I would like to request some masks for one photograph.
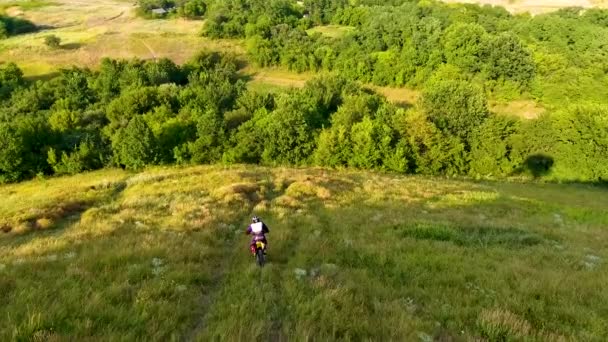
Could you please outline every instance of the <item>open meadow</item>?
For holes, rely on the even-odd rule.
[[[0,188],[0,312],[0,340],[312,340],[463,340],[596,341],[607,340],[608,295],[607,284],[608,197],[605,189],[588,185],[484,182],[364,172],[282,168],[201,166],[184,168],[155,168],[139,173],[108,170],[61,178],[39,179]],[[248,251],[244,230],[252,214],[260,215],[270,228],[268,265],[258,269]]]
[[[608,4],[607,0],[442,0],[449,3],[465,3],[498,6],[504,7],[512,13],[529,13],[533,15],[554,11],[561,8],[572,7],[592,8],[595,7],[606,8]]]
[[[43,2],[38,6],[17,6],[30,1],[0,0],[0,6],[5,2],[5,11],[10,15],[25,18],[44,28],[39,32],[17,36],[0,41],[0,61],[17,63],[28,77],[43,77],[56,72],[58,68],[74,66],[96,68],[104,57],[119,59],[137,58],[148,59],[167,57],[178,63],[183,63],[203,48],[228,52],[243,53],[241,43],[233,41],[205,39],[199,35],[204,22],[179,19],[171,20],[147,20],[136,16],[134,2],[119,0],[82,1],[74,0],[60,0],[49,2]],[[51,34],[56,35],[61,39],[62,45],[60,49],[53,49],[44,45],[44,37]]]
[[[255,0],[145,0],[138,11],[135,2],[120,0],[0,0],[0,341],[608,341],[608,93],[608,10],[588,8],[605,6],[607,1],[488,1],[509,8],[450,4],[435,1],[313,0],[303,2]],[[248,248],[250,237],[244,234],[254,214],[270,227],[267,264],[258,268]],[[585,8],[542,14],[571,4]],[[155,19],[161,5],[169,11],[166,19]]]

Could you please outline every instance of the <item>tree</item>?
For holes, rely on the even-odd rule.
[[[407,141],[407,146],[411,147],[412,158],[411,167],[416,173],[435,175],[457,175],[466,174],[468,167],[468,160],[465,146],[461,140],[457,137],[445,134],[439,130],[427,119],[423,113],[414,112],[406,115],[404,122],[404,137]]]
[[[520,39],[512,33],[503,33],[488,40],[486,64],[486,68],[489,78],[494,80],[501,79],[512,80],[524,86],[528,86],[535,75],[535,64],[530,52],[524,46]]]
[[[483,66],[484,55],[488,37],[487,33],[483,27],[477,24],[471,23],[456,23],[448,29],[444,39],[444,45],[446,58],[448,63],[455,65],[469,72],[477,72],[481,70]]]
[[[223,150],[223,143],[225,140],[225,134],[223,118],[221,113],[212,109],[210,109],[199,114],[197,118],[197,122],[196,126],[197,130],[197,138],[194,142],[190,144],[190,153],[192,156],[192,161],[196,163],[211,163],[219,161],[221,158]]]
[[[341,166],[345,166],[351,158],[352,153],[350,137],[350,127],[338,125],[322,131],[319,136],[316,149],[313,158],[315,164],[322,166],[336,167]]]
[[[0,183],[15,181],[19,179],[23,171],[22,166],[23,161],[22,157],[24,152],[24,144],[23,139],[20,133],[8,124],[4,123],[0,123]]]
[[[46,46],[55,49],[59,48],[61,44],[61,40],[58,36],[54,35],[49,35],[45,37],[44,41]]]
[[[490,116],[473,134],[471,140],[470,171],[473,175],[486,176],[510,176],[515,170],[518,165],[513,162],[511,157],[512,141],[511,141],[513,134],[517,133],[519,128],[518,121],[502,116]]]
[[[0,69],[0,100],[8,98],[13,91],[24,85],[23,73],[18,67],[15,63],[9,63],[1,68]]]
[[[292,164],[296,165],[305,163],[315,149],[316,137],[316,133],[314,128],[309,121],[313,108],[300,97],[296,96],[285,96],[280,99],[276,110],[269,115],[269,119],[265,123],[264,150],[262,158],[265,163],[272,164]]]
[[[52,148],[48,150],[47,160],[57,175],[58,174],[74,174],[89,170],[93,170],[102,167],[103,163],[102,159],[103,155],[103,147],[96,144],[90,139],[86,138],[70,153],[63,151],[59,157],[56,150]]]
[[[5,39],[9,37],[9,33],[5,23],[4,22],[0,20],[0,40],[3,39]]]
[[[488,115],[487,100],[482,90],[475,86],[465,81],[453,80],[447,80],[430,83],[424,91],[421,104],[429,119],[441,130],[445,133],[458,137],[466,141],[469,137],[473,130],[480,126]]]
[[[149,164],[151,164],[155,161],[156,153],[156,142],[153,133],[141,115],[136,115],[131,119],[126,127],[120,130],[113,136],[112,143],[112,148],[116,163],[124,166],[129,169],[140,169]]]
[[[380,167],[382,162],[382,156],[379,144],[380,140],[380,135],[371,118],[365,117],[362,121],[353,125],[351,131],[352,153],[349,161],[349,165],[355,167],[365,169],[374,169]]]
[[[178,12],[180,16],[191,19],[198,18],[204,16],[206,12],[207,8],[206,3],[202,0],[188,0],[179,7]]]
[[[133,89],[121,93],[121,96],[109,103],[106,110],[107,116],[110,121],[110,129],[115,129],[126,126],[135,115],[144,114],[150,111],[158,105],[158,89],[153,87],[145,87],[143,88]]]
[[[555,143],[551,146],[549,155],[555,160],[552,176],[558,179],[564,179],[578,181],[608,181],[608,108],[604,105],[585,105],[583,106],[574,106],[558,112],[551,117],[552,134],[555,138]]]

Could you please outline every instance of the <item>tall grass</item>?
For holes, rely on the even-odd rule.
[[[579,185],[494,183],[386,175],[365,172],[218,166],[214,167],[156,168],[135,175],[112,170],[0,187],[0,224],[7,232],[0,235],[0,340],[66,339],[127,340],[409,340],[605,340],[608,299],[605,243],[608,233],[608,197],[605,189]],[[260,215],[270,227],[268,265],[260,270],[248,252],[244,229],[253,213]]]

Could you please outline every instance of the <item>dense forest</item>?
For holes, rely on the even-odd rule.
[[[433,77],[448,78],[458,77],[481,86],[494,97],[505,99],[531,97],[551,107],[566,105],[574,101],[604,101],[608,96],[608,9],[567,8],[556,12],[537,16],[511,14],[501,7],[470,5],[450,5],[435,1],[395,0],[391,1],[369,0],[307,0],[299,2],[292,0],[140,0],[141,8],[147,10],[175,5],[182,16],[206,18],[203,35],[216,38],[242,38],[247,40],[248,51],[252,61],[261,66],[282,65],[294,71],[336,71],[345,77],[379,85],[422,87]],[[337,37],[327,37],[307,29],[324,24],[340,25],[352,29]]]
[[[58,77],[28,85],[15,65],[4,66],[0,72],[0,180],[14,181],[41,174],[70,174],[112,165],[135,169],[154,164],[189,163],[260,163],[270,165],[318,165],[334,167],[342,166],[436,175],[509,176],[523,173],[563,180],[599,181],[608,179],[608,111],[601,105],[579,105],[565,108],[536,120],[526,121],[491,114],[488,110],[486,96],[482,89],[464,80],[435,80],[427,86],[419,106],[409,109],[399,108],[357,83],[338,76],[327,76],[309,82],[304,88],[275,93],[248,91],[245,82],[238,77],[236,60],[216,53],[203,53],[181,67],[168,60],[150,61],[125,61],[105,60],[98,71],[75,68],[62,71]]]
[[[17,181],[37,175],[68,174],[110,166],[137,169],[151,164],[196,163],[259,163],[269,165],[314,165],[385,170],[415,174],[497,177],[525,175],[553,180],[601,182],[608,178],[608,10],[567,9],[541,16],[512,16],[503,9],[468,5],[451,6],[427,1],[349,1],[307,0],[303,2],[250,0],[198,1],[160,4],[177,7],[180,14],[187,5],[197,9],[195,17],[206,17],[203,34],[213,38],[246,38],[250,60],[262,66],[281,65],[295,71],[325,71],[324,75],[308,83],[304,88],[272,92],[249,90],[237,71],[240,64],[234,56],[205,51],[181,67],[168,60],[148,61],[121,61],[105,59],[96,71],[74,67],[47,81],[27,82],[18,68],[11,64],[0,67],[0,182]],[[487,98],[528,98],[543,102],[549,112],[537,119],[526,121],[490,113]],[[419,104],[410,108],[399,107],[362,85],[369,84],[416,87],[423,92]],[[329,23],[351,27],[345,34],[332,38],[308,31],[312,27]],[[147,8],[157,8],[158,3],[146,0]]]

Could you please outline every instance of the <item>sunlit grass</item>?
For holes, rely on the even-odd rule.
[[[38,32],[10,37],[0,42],[0,60],[7,62],[15,62],[22,68],[26,77],[34,78],[52,74],[59,69],[74,66],[96,69],[102,58],[134,58],[149,59],[166,57],[182,64],[203,49],[244,54],[241,42],[229,40],[211,40],[199,36],[203,22],[178,19],[170,20],[147,20],[135,16],[133,3],[118,0],[86,1],[58,0],[52,7],[32,8],[26,11],[12,14],[22,16],[45,29]],[[50,34],[55,35],[61,39],[61,49],[52,49],[44,45],[44,38]]]
[[[326,25],[324,26],[317,26],[312,28],[307,31],[309,34],[313,34],[318,33],[324,36],[335,38],[339,38],[351,32],[355,31],[355,28],[350,26],[334,25]]]
[[[19,9],[24,11],[29,10],[44,8],[44,7],[57,5],[57,3],[52,1],[38,0],[0,0],[0,10],[3,10],[14,7],[18,7]]]
[[[320,169],[203,166],[186,168],[155,168],[136,175],[113,169],[70,177],[37,180],[0,187],[0,221],[8,232],[0,234],[0,318],[0,340],[37,339],[167,340],[178,339],[211,340],[306,340],[416,340],[447,339],[602,340],[608,337],[605,327],[608,275],[604,242],[608,233],[608,197],[605,189],[583,185],[495,183]],[[259,270],[248,253],[244,229],[252,213],[260,215],[271,228],[268,266]]]

